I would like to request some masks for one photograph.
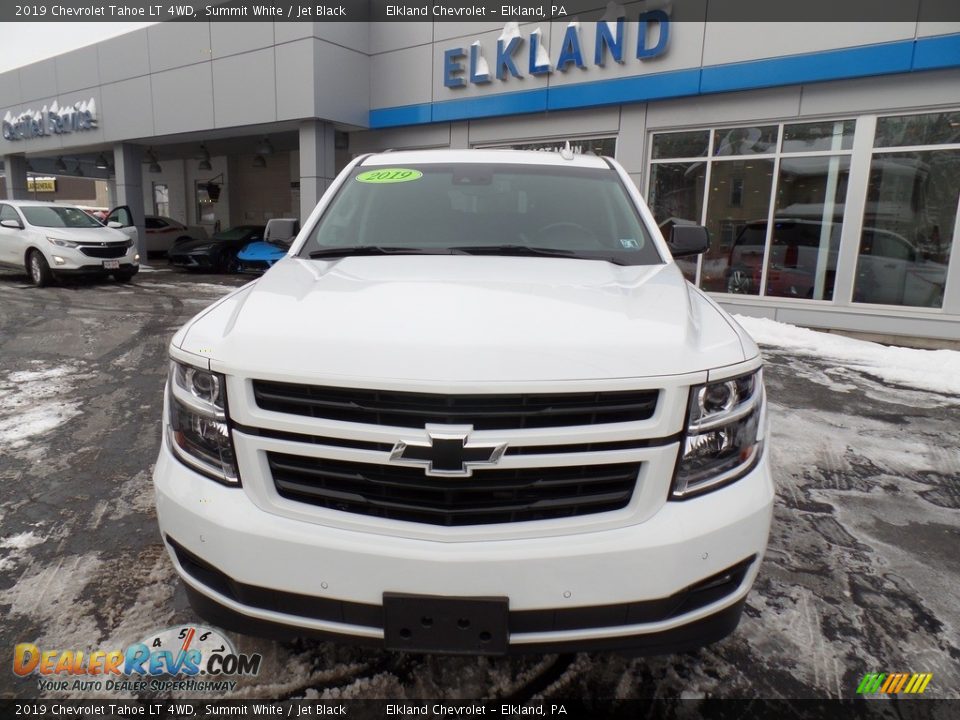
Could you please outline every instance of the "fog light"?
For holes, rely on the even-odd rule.
[[[139,263],[140,259],[140,255],[139,254],[135,254],[133,259],[134,263]]]
[[[61,257],[56,255],[52,255],[53,260],[56,265],[61,265],[65,264],[66,261]]]

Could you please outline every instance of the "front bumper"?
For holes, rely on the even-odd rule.
[[[382,646],[384,637],[382,603],[384,592],[454,597],[509,597],[509,651],[514,652],[633,648],[650,654],[689,649],[715,641],[734,630],[767,543],[774,492],[766,453],[754,470],[734,484],[693,500],[666,503],[654,516],[638,525],[555,536],[492,541],[448,542],[363,533],[275,515],[256,506],[242,489],[222,486],[190,470],[174,458],[164,438],[154,475],[159,524],[170,556],[201,614],[248,632],[287,627],[289,634],[319,634]]]
[[[139,264],[135,263],[121,262],[117,269],[107,269],[101,265],[82,265],[75,267],[56,267],[50,268],[55,275],[62,276],[104,276],[114,273],[129,273],[136,274],[139,270]]]

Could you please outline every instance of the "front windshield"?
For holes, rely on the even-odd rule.
[[[29,224],[38,227],[63,228],[103,228],[102,224],[78,208],[54,206],[21,206],[20,209]]]
[[[395,252],[535,255],[542,254],[608,261],[625,265],[657,264],[663,262],[617,174],[610,168],[470,163],[466,164],[428,164],[386,168],[356,167],[311,233],[300,254],[306,258],[349,254],[350,248]]]

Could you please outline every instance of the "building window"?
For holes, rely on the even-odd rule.
[[[153,205],[154,215],[168,217],[170,216],[169,199],[169,189],[167,184],[154,182],[153,185]]]
[[[698,259],[676,261],[687,278],[709,292],[832,300],[834,279],[855,123],[852,119],[811,123],[779,124],[654,134],[652,141],[649,192],[651,210],[667,237],[672,223],[695,222],[707,226],[713,241],[710,250]],[[673,155],[678,152],[690,153],[683,158]]]
[[[853,302],[933,308],[942,307],[960,193],[960,113],[952,112],[878,118],[854,283]]]

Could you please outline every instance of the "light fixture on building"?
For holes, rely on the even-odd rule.
[[[64,161],[62,156],[59,156],[56,161],[54,167],[56,171],[61,172],[67,172],[67,167]]]
[[[158,173],[162,172],[162,168],[159,163],[157,158],[151,147],[146,154],[146,158],[149,163],[149,167],[148,169],[150,173]]]
[[[109,164],[105,154],[101,152],[98,156],[96,162],[96,168],[99,170],[105,170],[109,169]]]
[[[266,161],[263,155],[257,154],[254,159],[252,165],[253,168],[266,168]]]
[[[208,150],[206,149],[205,144],[201,143],[201,158],[200,162],[198,166],[198,170],[204,171],[208,171],[212,170],[212,166],[210,160],[210,155]]]
[[[268,137],[264,136],[264,137],[258,144],[255,150],[255,153],[262,156],[272,154],[274,150],[272,145]]]

